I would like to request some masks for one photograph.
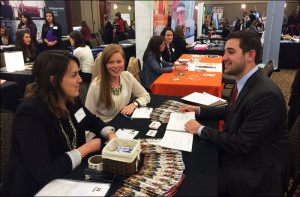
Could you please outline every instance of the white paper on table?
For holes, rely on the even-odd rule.
[[[171,113],[168,124],[166,129],[168,130],[179,131],[185,131],[187,132],[184,125],[190,120],[193,119],[195,119],[195,112],[188,112],[182,113],[178,112],[175,112]]]
[[[175,149],[190,152],[192,152],[193,138],[193,134],[186,132],[181,132],[166,130],[164,136],[159,144],[159,145],[163,147]]]
[[[23,52],[21,51],[12,51],[8,52],[4,52],[4,57],[7,70],[7,72],[12,72],[21,70],[25,70],[24,60],[23,56]]]
[[[153,110],[153,108],[143,107],[139,107],[141,108],[136,108],[133,113],[131,117],[131,118],[135,119],[136,117],[136,119],[141,118],[150,119],[150,115]]]
[[[119,138],[128,139],[134,139],[135,136],[138,135],[139,131],[137,131],[133,129],[118,129],[115,133]]]
[[[105,196],[110,187],[110,184],[106,183],[90,182],[71,180],[61,179],[55,179],[42,188],[35,196]]]
[[[204,92],[202,93],[195,92],[182,98],[184,100],[200,104],[204,105],[208,105],[207,106],[212,104],[216,102],[221,100],[222,101],[226,102],[226,100],[220,98]]]
[[[218,63],[204,63],[200,62],[199,64],[199,62],[195,63],[191,62],[186,63],[188,64],[188,71],[195,71],[197,69],[204,70],[202,71],[209,72],[222,72],[222,64]]]

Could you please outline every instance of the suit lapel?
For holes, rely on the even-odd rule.
[[[229,129],[228,128],[232,120],[234,113],[236,113],[237,109],[240,107],[241,103],[248,93],[251,91],[251,87],[253,86],[255,81],[256,81],[257,77],[264,73],[260,70],[259,68],[246,82],[240,93],[239,93],[237,98],[232,109],[230,111],[230,106],[228,106],[227,110],[227,116],[225,124],[223,128],[223,130]],[[232,94],[233,90],[231,93],[230,100],[231,101]]]

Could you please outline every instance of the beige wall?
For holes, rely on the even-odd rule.
[[[70,1],[71,16],[72,26],[81,26],[82,17],[81,10],[81,5],[80,1],[72,1],[71,3]]]
[[[112,18],[109,20],[114,21],[115,15],[118,11],[119,12],[122,14],[130,14],[130,20],[134,20],[135,18],[135,10],[134,1],[109,1],[111,4],[111,14]],[[115,4],[117,5],[117,9],[115,11],[114,7],[114,3]],[[131,10],[128,10],[128,5],[132,6],[131,7]]]

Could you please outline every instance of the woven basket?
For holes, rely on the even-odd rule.
[[[103,162],[103,171],[106,172],[115,174],[121,176],[131,176],[137,171],[140,158],[141,149],[140,148],[140,142],[137,140],[114,138],[105,146],[102,152]],[[116,153],[115,151],[118,146],[123,146],[133,148],[132,152],[130,153]]]

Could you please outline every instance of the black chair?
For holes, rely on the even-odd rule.
[[[87,94],[89,88],[89,84],[87,83],[81,83],[79,89],[79,96],[81,101],[84,106],[85,104],[85,102]]]
[[[91,39],[89,40],[91,48],[91,49],[98,48],[98,43],[96,39]]]
[[[0,126],[1,138],[1,166],[0,170],[1,182],[1,184],[3,180],[3,176],[6,168],[10,153],[11,144],[12,126],[14,117],[14,113],[10,111],[1,109],[0,112],[0,122],[1,122]]]
[[[271,77],[272,74],[274,69],[274,62],[275,61],[271,60],[267,62],[263,69],[264,73],[269,77]]]

